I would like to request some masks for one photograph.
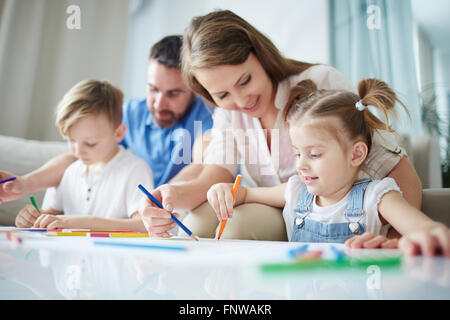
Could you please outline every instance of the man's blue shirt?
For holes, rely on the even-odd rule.
[[[120,144],[129,149],[137,156],[143,159],[150,165],[153,174],[155,187],[168,182],[173,177],[185,166],[191,162],[192,157],[191,153],[193,144],[196,137],[208,130],[212,128],[212,111],[207,109],[201,98],[196,97],[185,115],[174,126],[167,128],[163,128],[153,121],[153,116],[148,110],[145,99],[140,100],[134,99],[127,101],[123,106],[123,118],[122,123],[127,126],[127,131],[123,140]]]

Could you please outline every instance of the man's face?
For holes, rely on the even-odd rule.
[[[176,124],[185,114],[189,107],[193,97],[193,93],[187,88],[182,79],[181,72],[178,68],[168,68],[151,58],[148,65],[147,75],[146,96],[147,106],[149,110],[153,115],[156,122],[160,127],[170,127]]]

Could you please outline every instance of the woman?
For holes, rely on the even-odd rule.
[[[189,87],[217,107],[213,116],[214,122],[210,142],[204,160],[204,169],[198,178],[177,186],[164,185],[153,191],[153,195],[160,200],[166,210],[159,209],[143,197],[140,213],[150,235],[168,237],[168,230],[175,227],[168,212],[175,209],[194,210],[184,219],[184,223],[199,237],[214,237],[220,219],[229,219],[222,238],[269,240],[287,240],[280,209],[257,204],[247,204],[232,209],[232,197],[228,189],[218,193],[217,199],[210,199],[214,209],[206,203],[209,187],[220,182],[232,182],[239,169],[243,177],[243,184],[250,186],[273,186],[287,181],[295,172],[295,161],[288,134],[281,120],[281,111],[287,101],[290,88],[303,79],[313,80],[319,89],[343,89],[355,91],[351,84],[336,70],[326,65],[314,65],[284,58],[270,40],[244,20],[230,11],[215,11],[206,15],[193,18],[183,37],[182,68],[183,77]],[[421,183],[413,167],[391,134],[385,133],[374,136],[374,146],[365,164],[365,174],[375,179],[393,177],[402,190],[405,198],[416,207],[421,208]]]

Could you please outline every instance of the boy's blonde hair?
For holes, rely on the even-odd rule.
[[[67,137],[69,129],[76,121],[85,116],[91,114],[97,115],[101,113],[105,114],[115,129],[122,123],[122,110],[123,94],[121,90],[115,87],[106,81],[90,80],[83,80],[71,88],[64,96],[57,106],[56,115],[56,123],[62,136]]]

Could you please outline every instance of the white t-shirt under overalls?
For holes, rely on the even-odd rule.
[[[369,183],[365,191],[363,201],[363,207],[364,213],[361,217],[358,222],[364,226],[365,231],[386,236],[389,226],[388,224],[383,226],[380,220],[378,212],[378,204],[385,193],[393,190],[401,193],[401,191],[393,178],[385,178],[381,180],[374,180]],[[291,242],[295,220],[300,215],[293,209],[296,207],[302,188],[306,187],[299,175],[294,175],[289,179],[286,187],[285,196],[286,203],[283,212],[283,216],[285,221],[288,238]],[[321,207],[316,204],[316,198],[314,195],[311,211],[306,218],[326,224],[349,222],[345,216],[345,210],[347,209],[349,192],[345,197],[335,204],[330,206]]]

